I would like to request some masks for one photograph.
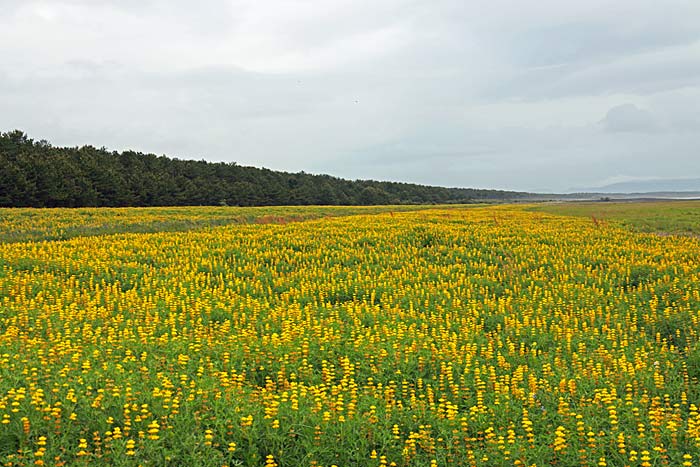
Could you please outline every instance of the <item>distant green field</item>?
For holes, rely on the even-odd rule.
[[[655,201],[653,202],[590,202],[580,203],[576,202],[540,205],[532,208],[532,210],[560,215],[583,217],[590,217],[592,222],[614,222],[619,223],[635,231],[642,232],[677,234],[686,235],[700,235],[700,201]]]

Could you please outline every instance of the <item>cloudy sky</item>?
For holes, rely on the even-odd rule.
[[[506,188],[524,190],[565,190],[637,179],[700,177],[700,1],[696,0],[212,0],[195,2],[182,0],[0,0],[0,132],[18,128],[56,145],[96,145],[118,150],[133,149],[189,159],[228,161],[276,169],[451,186]]]

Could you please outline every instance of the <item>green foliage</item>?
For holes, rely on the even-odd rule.
[[[0,134],[0,207],[92,207],[157,206],[243,206],[436,204],[472,203],[476,200],[502,200],[522,198],[526,194],[506,191],[435,187],[403,183],[362,180],[351,181],[324,175],[279,172],[229,163],[211,163],[204,161],[180,160],[132,151],[112,152],[90,146],[75,148],[54,147],[43,141],[36,143],[19,130]]]
[[[14,433],[4,433],[0,435],[0,457],[10,454],[16,453],[20,445],[20,439],[18,435]]]

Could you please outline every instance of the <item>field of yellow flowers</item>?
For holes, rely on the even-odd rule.
[[[697,466],[700,459],[700,239],[633,233],[613,225],[502,206],[465,209],[440,209],[328,218],[296,223],[238,224],[192,231],[78,236],[65,240],[0,243],[0,465],[281,466]],[[3,229],[14,222],[6,211]]]
[[[57,208],[47,209],[25,208],[10,209],[0,208],[0,243],[35,240],[64,240],[80,236],[103,235],[121,233],[147,233],[204,229],[223,225],[247,223],[286,223],[328,217],[400,211],[413,211],[427,208],[420,205],[403,205],[399,206],[296,206],[274,207],[186,207],[96,208]]]

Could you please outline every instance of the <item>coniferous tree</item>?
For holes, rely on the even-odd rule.
[[[35,142],[20,130],[0,134],[0,207],[22,206],[45,207],[118,206],[227,205],[253,206],[258,205],[329,205],[435,203],[466,203],[481,200],[500,200],[521,198],[527,194],[492,190],[432,187],[406,183],[344,180],[326,175],[276,172],[266,169],[239,166],[234,163],[211,163],[204,161],[180,160],[132,151],[112,152],[90,146],[75,148],[57,148],[44,141]]]

